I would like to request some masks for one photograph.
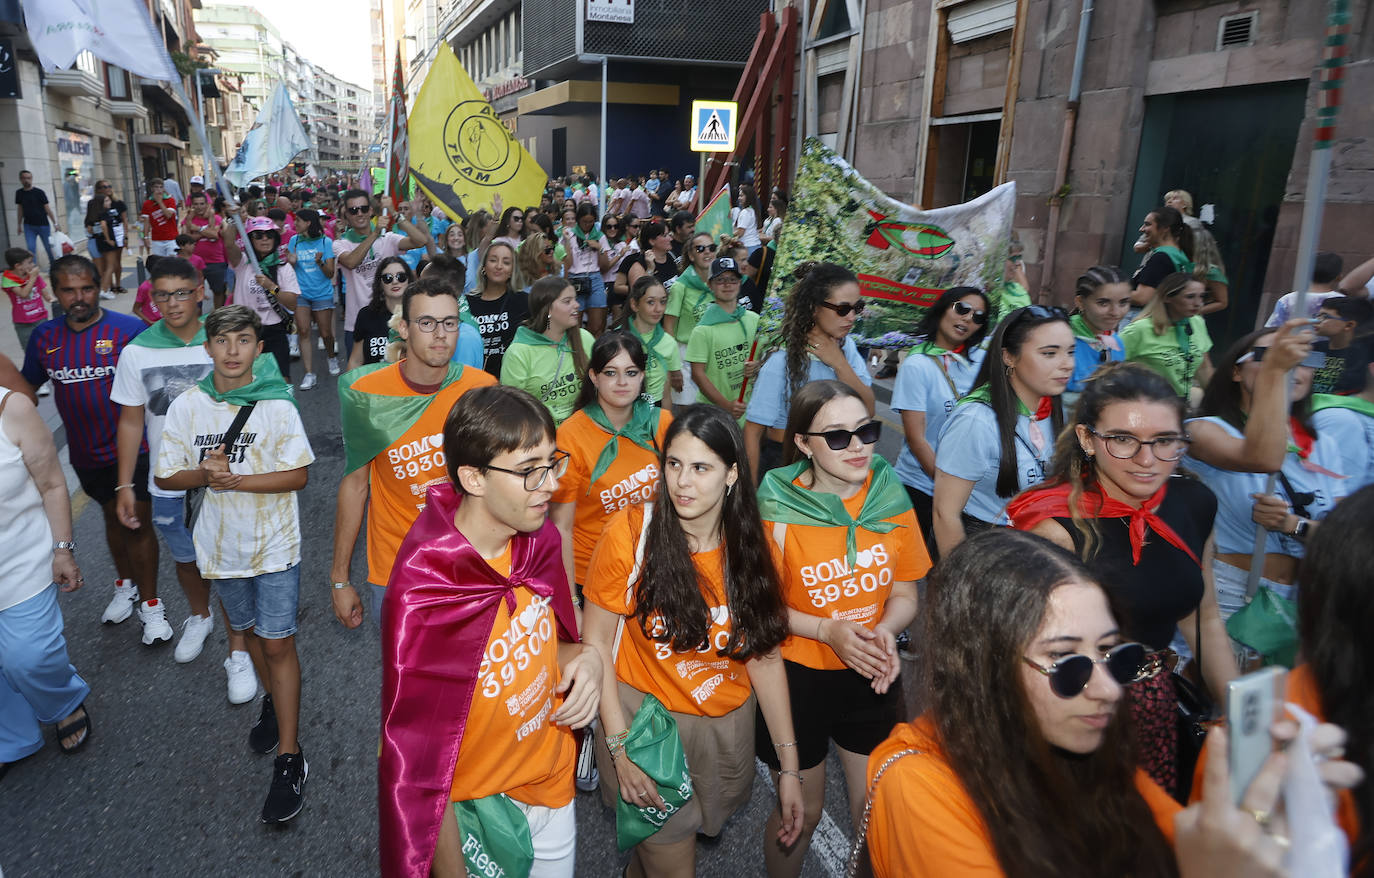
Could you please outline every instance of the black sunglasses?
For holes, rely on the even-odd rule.
[[[845,317],[852,313],[860,316],[866,308],[866,303],[861,300],[855,303],[843,303],[837,304],[823,301],[818,304],[832,311],[840,317]]]
[[[718,248],[714,243],[709,245],[694,245],[694,249],[696,253],[712,252],[716,252]]]
[[[355,206],[347,207],[346,210],[349,214],[353,214],[355,215],[367,213],[371,211],[371,207],[367,205],[362,206]]]
[[[840,451],[846,449],[851,443],[852,437],[857,437],[863,445],[873,445],[878,441],[881,433],[881,422],[873,421],[862,425],[853,431],[840,429],[818,432],[808,432],[801,434],[810,437],[822,437],[830,449],[834,451]]]
[[[987,313],[982,310],[975,310],[972,305],[962,302],[955,302],[952,307],[956,314],[960,316],[967,316],[971,314],[973,322],[978,325],[985,325],[987,322]]]
[[[264,231],[254,231],[249,233],[249,238],[256,240],[271,238],[274,236],[274,232]]]
[[[1074,654],[1062,657],[1047,668],[1024,656],[1023,661],[1049,678],[1052,691],[1061,698],[1073,698],[1083,691],[1090,680],[1096,664],[1105,664],[1109,673],[1118,684],[1127,685],[1145,678],[1151,669],[1146,647],[1138,643],[1124,643],[1110,649],[1101,659],[1094,659],[1082,654]]]
[[[391,274],[393,273],[384,273],[379,276],[382,283],[387,284],[403,281],[408,281],[409,279],[408,275],[401,273]]]
[[[543,254],[548,255],[555,253],[555,247],[550,246],[543,249]]]

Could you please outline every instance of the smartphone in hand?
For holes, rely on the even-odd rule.
[[[1287,671],[1280,667],[1267,667],[1235,679],[1228,684],[1227,699],[1227,716],[1229,740],[1229,768],[1232,803],[1239,806],[1246,790],[1260,770],[1273,748],[1270,726],[1283,716],[1284,697]]]

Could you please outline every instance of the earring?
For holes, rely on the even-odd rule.
[[[731,495],[733,490],[734,484],[732,483],[727,485],[726,495],[729,496]]]

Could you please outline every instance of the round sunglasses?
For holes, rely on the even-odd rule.
[[[952,308],[957,315],[962,316],[967,316],[972,315],[972,319],[974,323],[981,326],[986,324],[988,319],[987,313],[982,310],[975,310],[973,306],[961,301],[953,303]]]
[[[862,445],[873,445],[879,440],[881,433],[881,422],[873,421],[862,425],[853,431],[840,429],[818,432],[806,432],[801,434],[808,437],[822,437],[830,449],[836,451],[847,449],[853,437],[858,437]]]
[[[866,307],[866,303],[861,300],[854,303],[834,303],[823,301],[818,304],[832,311],[838,316],[843,318],[847,316],[851,313],[858,315],[862,314]]]
[[[400,273],[393,274],[391,273],[384,273],[380,275],[380,279],[383,284],[390,284],[409,280],[408,274]]]
[[[1049,678],[1051,690],[1061,698],[1073,698],[1085,689],[1092,676],[1096,664],[1104,664],[1114,680],[1121,685],[1127,685],[1149,677],[1152,667],[1146,647],[1140,643],[1127,642],[1112,648],[1099,660],[1078,653],[1062,657],[1054,662],[1047,668],[1027,657],[1022,656],[1025,663]]]

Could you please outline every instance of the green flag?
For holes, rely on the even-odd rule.
[[[391,396],[354,389],[354,385],[365,375],[397,364],[378,363],[360,367],[345,374],[339,384],[340,420],[346,456],[345,473],[350,473],[366,465],[378,454],[413,426],[434,400],[434,395]],[[448,372],[440,389],[460,379],[464,368],[461,363],[450,363]]]
[[[731,234],[734,228],[730,216],[731,201],[730,196],[730,187],[728,182],[696,219],[695,227],[696,233],[709,233],[718,244],[723,236]]]

